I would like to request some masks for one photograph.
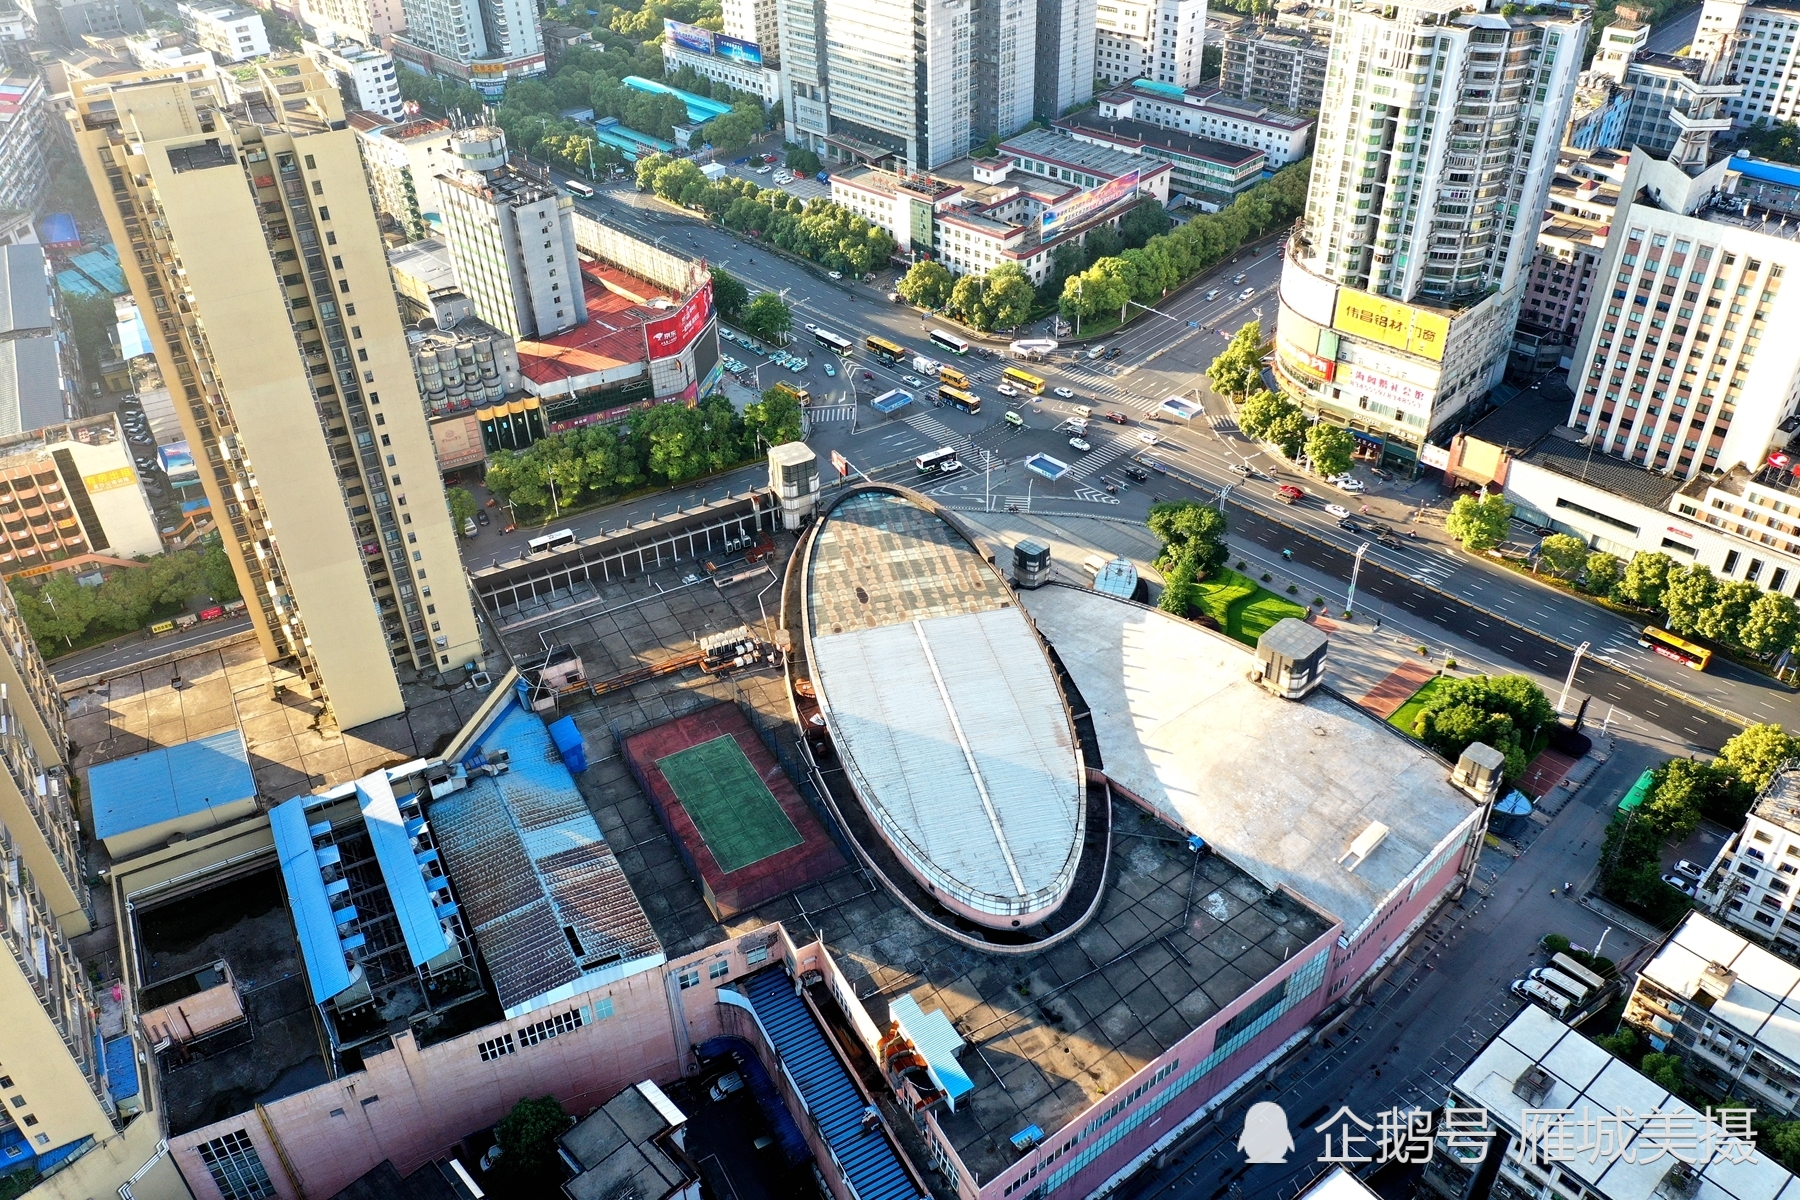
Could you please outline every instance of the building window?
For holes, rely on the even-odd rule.
[[[700,973],[697,967],[681,971],[678,975],[679,988],[683,990],[698,986],[700,979]]]
[[[275,1194],[275,1190],[253,1144],[243,1130],[200,1144],[199,1153],[225,1200],[262,1200]]]
[[[721,959],[709,964],[708,973],[708,979],[718,979],[730,974],[729,960]]]
[[[484,1062],[493,1060],[514,1052],[516,1048],[513,1036],[510,1032],[500,1037],[479,1043],[478,1048],[480,1060]]]

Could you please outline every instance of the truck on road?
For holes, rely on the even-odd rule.
[[[912,367],[915,372],[925,376],[936,377],[942,365],[933,359],[923,356],[915,356],[912,360]]]

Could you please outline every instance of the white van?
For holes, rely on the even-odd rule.
[[[1553,988],[1569,997],[1578,1004],[1584,1001],[1591,993],[1592,989],[1576,979],[1552,967],[1533,969],[1529,974],[1529,978]]]
[[[1559,1018],[1563,1017],[1573,1005],[1571,1000],[1534,979],[1519,979],[1511,983],[1511,991],[1517,996],[1536,1002]]]

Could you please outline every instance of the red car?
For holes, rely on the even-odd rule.
[[[225,611],[223,607],[214,605],[201,611],[198,616],[201,621],[210,621],[220,619],[225,616]]]
[[[1129,419],[1124,413],[1116,411],[1110,411],[1106,414],[1106,419],[1118,425],[1125,425],[1129,424]]]
[[[1297,502],[1304,496],[1304,492],[1299,488],[1292,485],[1282,485],[1277,488],[1277,498],[1285,503],[1292,504]]]

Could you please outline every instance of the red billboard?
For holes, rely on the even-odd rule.
[[[646,322],[644,326],[648,357],[652,360],[666,359],[678,355],[689,347],[698,335],[708,326],[713,314],[712,285],[709,279],[678,311],[669,316]]]

